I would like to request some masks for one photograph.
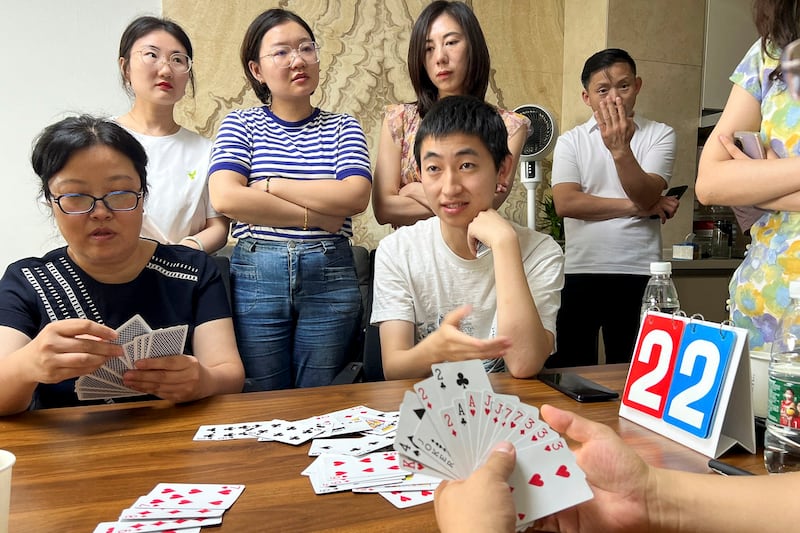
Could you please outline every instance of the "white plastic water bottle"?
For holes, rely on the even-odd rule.
[[[650,267],[651,277],[646,286],[643,296],[640,316],[642,319],[648,310],[656,308],[661,312],[671,314],[679,310],[680,305],[676,289],[671,277],[671,262],[651,262]]]
[[[776,338],[773,343],[769,367],[768,398],[764,453],[765,467],[769,473],[780,473],[800,470],[800,413],[798,413],[798,400],[800,400],[800,281],[791,281],[789,288],[789,294],[792,300],[780,321]]]

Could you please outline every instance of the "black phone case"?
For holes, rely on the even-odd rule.
[[[679,199],[681,198],[688,188],[688,185],[682,185],[680,186],[673,187],[668,190],[664,196],[673,196]],[[652,219],[656,219],[661,218],[657,215],[652,215],[648,218]]]
[[[584,403],[606,401],[612,400],[619,397],[618,393],[601,385],[583,377],[577,374],[569,373],[543,373],[538,376],[539,379],[553,388],[578,401]]]

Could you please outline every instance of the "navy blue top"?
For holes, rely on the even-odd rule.
[[[72,318],[85,318],[116,329],[137,313],[154,329],[186,324],[188,329],[184,354],[193,354],[192,343],[194,328],[206,322],[231,316],[226,290],[215,262],[206,253],[180,245],[169,246],[158,244],[150,260],[138,276],[130,282],[118,284],[101,283],[91,277],[69,258],[64,247],[52,251],[41,258],[27,258],[11,264],[0,281],[0,324],[18,330],[32,339],[50,322]],[[34,397],[32,408],[58,407],[96,403],[79,401],[74,391],[74,378],[55,384],[39,384]]]

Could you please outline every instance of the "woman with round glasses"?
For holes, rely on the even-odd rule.
[[[442,97],[454,95],[468,95],[484,100],[491,70],[488,47],[478,21],[472,10],[464,2],[440,0],[431,3],[422,11],[413,26],[408,48],[408,70],[417,99],[414,103],[387,106],[379,143],[372,200],[375,217],[380,224],[390,224],[395,227],[409,225],[434,215],[423,192],[413,152],[414,141],[421,119],[435,102]],[[519,157],[528,135],[530,123],[527,117],[499,108],[508,132],[508,146],[513,158],[513,169],[517,168]],[[513,171],[505,183],[498,183],[493,206],[496,210],[505,200],[513,185]]]
[[[53,208],[53,216],[67,245],[38,258],[28,258],[10,265],[0,282],[0,416],[28,409],[80,405],[75,390],[76,377],[92,373],[110,358],[124,355],[115,330],[138,313],[152,329],[189,325],[184,353],[141,360],[122,376],[126,387],[178,403],[213,395],[242,391],[244,373],[236,346],[226,291],[216,265],[207,254],[182,246],[168,246],[140,237],[143,216],[142,199],[148,194],[147,157],[141,145],[119,125],[102,119],[83,116],[66,118],[44,129],[33,148],[32,165],[41,180],[43,196]]]
[[[756,29],[761,37],[751,47],[730,77],[733,86],[721,116],[704,147],[699,164],[696,191],[698,199],[705,205],[756,206],[764,210],[750,228],[751,242],[747,255],[735,272],[729,285],[731,318],[735,324],[748,330],[750,350],[769,351],[777,331],[777,324],[789,301],[788,283],[800,274],[800,126],[800,103],[792,98],[792,79],[780,65],[781,52],[800,36],[800,0],[755,0],[753,10]],[[767,154],[766,160],[752,160],[733,144],[733,134],[738,131],[758,132]]]
[[[231,260],[233,303],[237,341],[246,371],[245,391],[328,385],[346,363],[348,349],[360,322],[361,299],[349,239],[352,235],[351,216],[364,211],[369,201],[371,177],[367,144],[361,127],[352,116],[324,111],[311,105],[311,96],[318,88],[320,72],[318,49],[312,30],[301,17],[284,9],[271,9],[259,15],[248,28],[240,52],[245,75],[264,106],[230,112],[221,125],[212,152],[209,186],[214,208],[234,220],[233,236],[239,238]]]
[[[187,84],[191,83],[194,94],[194,75],[192,69],[192,45],[184,30],[174,22],[166,19],[144,16],[132,21],[122,34],[119,50],[119,62],[123,85],[134,101],[130,111],[115,120],[124,127],[145,147],[149,158],[150,193],[147,202],[142,235],[156,240],[164,244],[178,243],[212,253],[226,245],[229,228],[229,221],[213,209],[208,197],[207,174],[211,141],[180,126],[174,119],[174,106],[185,95]]]

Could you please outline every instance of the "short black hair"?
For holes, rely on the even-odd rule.
[[[427,137],[440,138],[454,134],[462,134],[478,137],[493,157],[495,168],[499,169],[502,162],[510,153],[508,146],[508,135],[505,123],[495,107],[477,98],[470,96],[450,96],[437,101],[430,109],[421,122],[416,137],[414,145],[414,156],[419,169],[421,158],[421,145]]]
[[[592,75],[597,72],[608,68],[617,63],[628,63],[635,77],[637,72],[635,62],[628,52],[622,49],[616,48],[609,48],[598,52],[589,57],[585,63],[581,75],[581,82],[585,90],[588,89],[589,81]]]
[[[143,146],[129,133],[123,128],[110,120],[89,115],[79,115],[65,118],[45,128],[35,140],[31,158],[32,167],[41,180],[44,197],[50,202],[49,181],[64,167],[76,152],[93,146],[102,145],[113,149],[129,159],[138,173],[141,183],[141,191],[147,195],[146,170],[148,159]]]

